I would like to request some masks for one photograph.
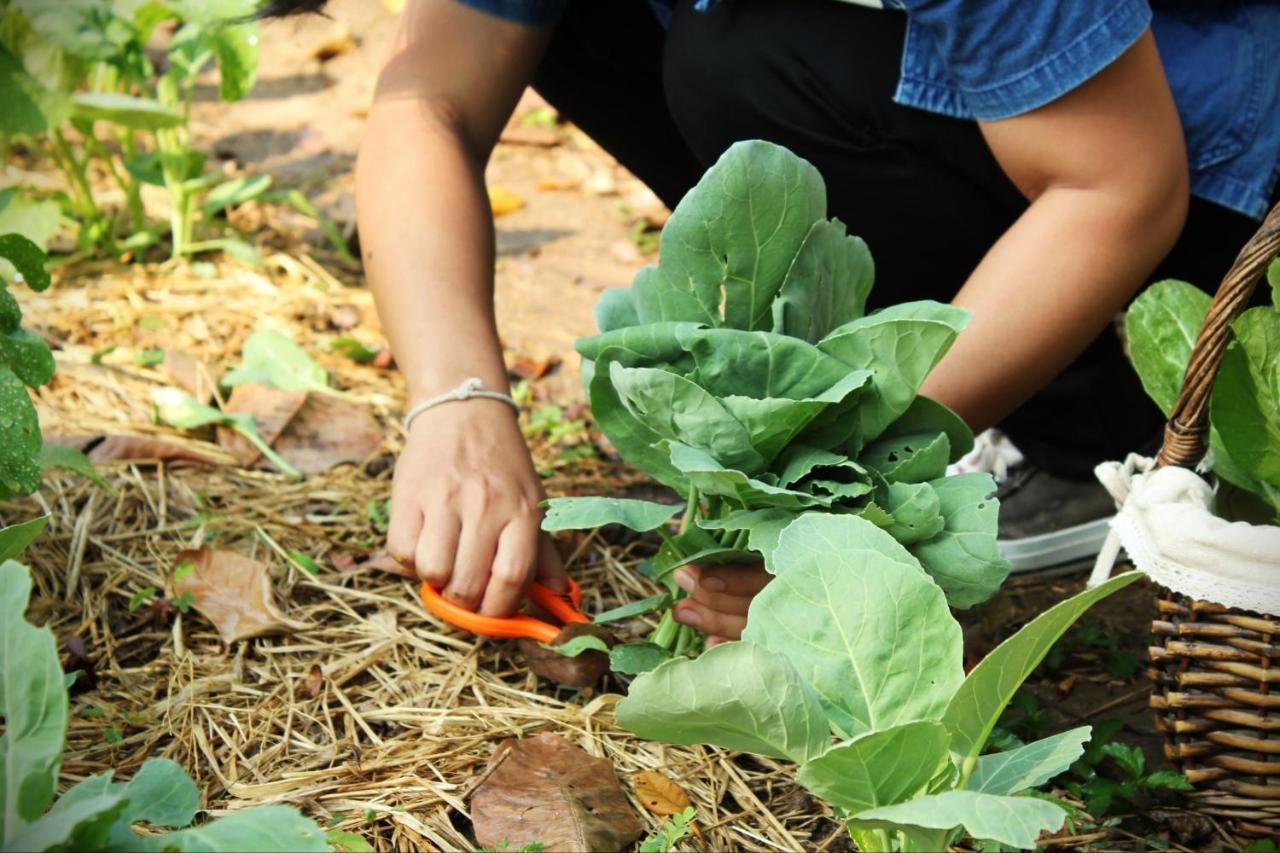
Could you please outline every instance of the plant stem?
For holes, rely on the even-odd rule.
[[[266,458],[283,473],[295,479],[303,479],[302,473],[281,458],[261,437],[252,425],[241,422],[238,418],[234,418],[228,424],[233,429],[245,437]]]
[[[658,627],[650,636],[649,641],[669,651],[673,648],[678,636],[678,632],[681,625],[675,621],[672,610],[668,609],[663,615]]]
[[[678,534],[683,535],[687,530],[690,524],[695,518],[699,508],[699,501],[700,497],[697,488],[691,485],[686,508],[679,527]]]
[[[851,838],[861,853],[893,853],[893,847],[888,831],[880,829],[857,829],[852,826],[847,827]]]

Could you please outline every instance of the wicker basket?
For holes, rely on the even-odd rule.
[[[1154,681],[1151,707],[1156,711],[1156,725],[1165,735],[1165,754],[1195,787],[1188,803],[1196,810],[1226,820],[1237,834],[1280,837],[1280,617],[1238,610],[1168,592],[1157,603],[1158,616],[1153,623],[1150,672]],[[1208,430],[1208,405],[1213,382],[1231,335],[1230,323],[1243,311],[1271,259],[1280,253],[1280,205],[1276,206],[1242,251],[1219,287],[1191,355],[1180,393],[1170,417],[1156,464],[1194,468],[1203,458]]]

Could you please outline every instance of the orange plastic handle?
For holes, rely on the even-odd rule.
[[[562,631],[559,627],[522,613],[509,617],[496,617],[484,616],[464,608],[446,599],[426,582],[420,587],[420,594],[425,607],[438,618],[456,627],[484,636],[500,638],[528,637],[543,643],[550,643]],[[561,595],[535,582],[529,587],[529,598],[564,622],[587,622],[591,621],[577,609],[581,599],[580,587],[569,578],[569,593]]]

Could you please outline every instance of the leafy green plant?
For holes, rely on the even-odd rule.
[[[661,533],[665,544],[650,566],[676,599],[682,594],[669,574],[687,563],[768,561],[781,531],[802,512],[861,516],[889,532],[939,582],[953,607],[969,607],[993,595],[1010,568],[997,549],[995,484],[986,473],[946,477],[946,466],[972,447],[972,433],[957,415],[916,391],[968,321],[968,311],[934,302],[910,302],[865,315],[874,266],[865,243],[825,216],[825,187],[815,167],[781,147],[757,140],[732,146],[679,204],[662,232],[659,264],[639,271],[631,288],[606,291],[595,309],[600,335],[577,342],[594,420],[625,459],[677,491],[687,503],[675,536],[663,528],[679,507],[606,498],[551,499],[543,529],[560,530],[612,523]],[[662,649],[698,646],[667,612],[651,640]]]
[[[1123,726],[1119,721],[1111,720],[1096,725],[1090,742],[1081,757],[1071,768],[1071,776],[1062,783],[1065,789],[1084,804],[1090,815],[1098,821],[1113,813],[1118,805],[1133,807],[1142,793],[1156,790],[1189,791],[1193,787],[1182,774],[1167,770],[1147,772],[1144,752],[1138,747],[1114,741]]]
[[[40,430],[38,416],[26,388],[40,387],[52,379],[55,369],[54,359],[47,343],[40,337],[21,327],[22,311],[7,284],[24,282],[34,290],[43,291],[50,286],[50,277],[45,268],[46,255],[38,246],[19,234],[0,235],[0,500],[31,493],[39,487],[41,470],[52,468],[65,468],[81,474],[110,489],[87,458],[76,448],[45,446]]]
[[[681,743],[703,743],[792,760],[798,764],[797,781],[836,808],[862,851],[944,850],[960,833],[1021,848],[1032,848],[1041,831],[1060,827],[1067,813],[1055,803],[1022,794],[1059,774],[1081,755],[1090,728],[1076,728],[1003,753],[983,754],[990,736],[1008,702],[1057,640],[1089,606],[1140,577],[1128,572],[1055,605],[1022,628],[964,675],[962,633],[940,588],[910,552],[883,529],[856,515],[806,514],[783,529],[768,565],[776,578],[754,599],[742,640],[716,646],[695,659],[675,658],[638,677],[616,709],[618,724],[642,737]]]
[[[695,807],[690,806],[680,813],[672,815],[662,824],[657,833],[653,834],[641,841],[637,849],[638,853],[670,853],[678,843],[693,833],[693,823],[696,813]]]
[[[143,186],[163,187],[169,200],[168,235],[174,257],[220,248],[247,261],[258,261],[254,248],[224,228],[210,228],[223,210],[255,199],[279,201],[317,219],[345,260],[352,260],[340,235],[298,191],[272,192],[270,176],[224,178],[190,142],[189,115],[199,76],[212,63],[218,68],[218,95],[226,102],[242,98],[255,86],[258,57],[258,24],[245,19],[257,8],[252,0],[7,0],[0,13],[0,150],[17,138],[42,147],[67,180],[67,190],[46,200],[8,198],[1,200],[30,222],[28,237],[42,244],[56,228],[60,208],[78,224],[78,247],[82,252],[118,255],[151,247],[165,236],[162,227],[149,220],[143,204]],[[95,165],[108,174],[125,199],[119,211],[107,210],[89,181]],[[156,60],[148,46],[163,43],[163,59]],[[197,239],[196,222],[203,221],[211,234]]]
[[[1263,517],[1270,516],[1272,523],[1280,523],[1280,417],[1280,373],[1280,261],[1275,261],[1268,271],[1272,305],[1247,309],[1233,324],[1234,339],[1228,346],[1215,381],[1209,407],[1211,470],[1222,480],[1254,496],[1264,506]],[[1125,325],[1131,358],[1147,393],[1167,415],[1175,403],[1195,339],[1205,319],[1212,298],[1186,282],[1167,280],[1152,285],[1135,300],[1126,316]]]
[[[0,646],[6,651],[0,661],[0,709],[6,728],[0,739],[0,754],[6,759],[0,816],[0,846],[7,851],[75,850],[80,851],[119,850],[191,851],[276,849],[328,851],[323,830],[289,806],[270,806],[248,809],[196,826],[191,825],[200,807],[196,785],[173,760],[149,758],[128,782],[115,782],[113,771],[90,776],[55,798],[68,718],[68,697],[54,636],[47,628],[37,628],[23,619],[32,588],[29,570],[15,561],[0,563]],[[142,834],[133,828],[140,823],[152,831]]]
[[[220,425],[233,430],[247,439],[266,458],[282,472],[292,477],[301,478],[302,474],[277,454],[262,438],[257,430],[252,416],[248,414],[224,412],[216,408],[201,403],[185,391],[173,388],[159,388],[151,392],[157,418],[170,426],[184,430],[192,430],[211,425]]]

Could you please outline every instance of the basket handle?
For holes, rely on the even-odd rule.
[[[1232,335],[1231,324],[1248,305],[1256,286],[1273,258],[1280,254],[1280,203],[1270,211],[1259,229],[1243,248],[1219,286],[1191,353],[1179,395],[1169,416],[1162,445],[1156,459],[1156,467],[1172,465],[1194,469],[1204,456],[1209,428],[1208,407],[1214,380]]]

